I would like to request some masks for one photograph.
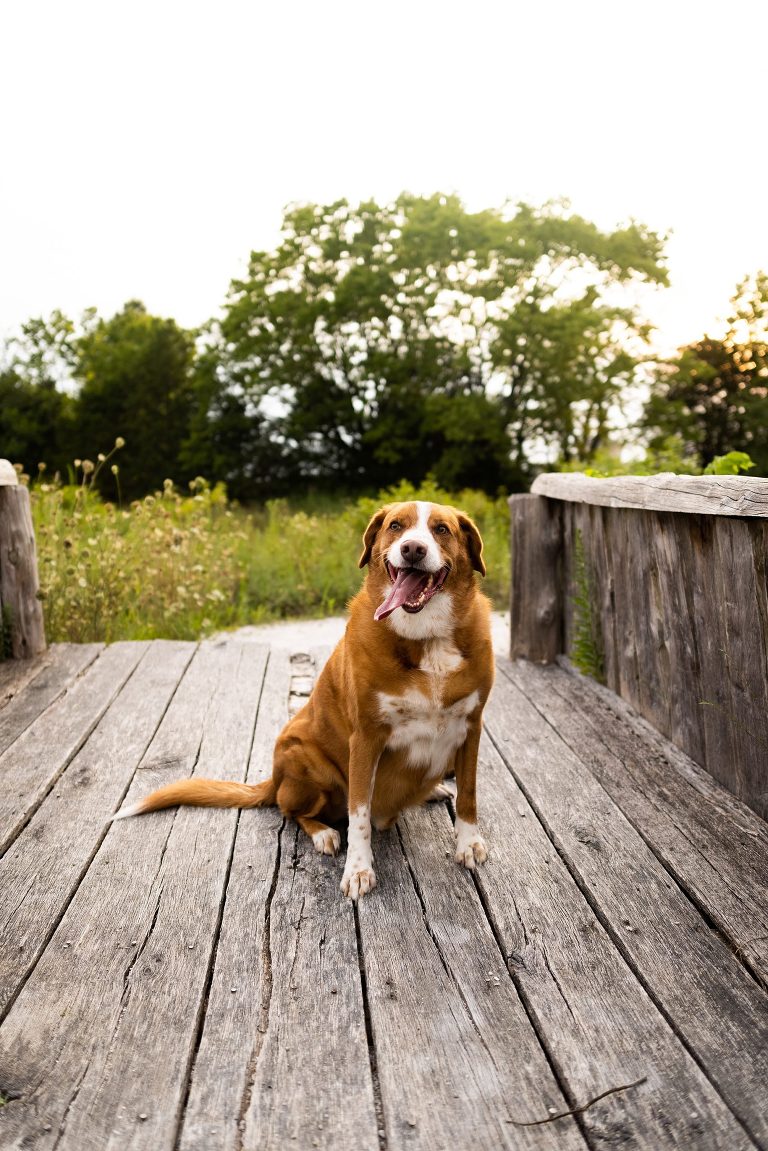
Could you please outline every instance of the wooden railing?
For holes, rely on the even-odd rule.
[[[42,652],[46,647],[42,606],[38,596],[39,586],[35,541],[28,488],[18,483],[17,473],[7,460],[0,461],[0,658],[28,658]]]
[[[597,480],[582,475],[546,474],[537,478],[530,494],[510,498],[512,567],[511,657],[550,663],[562,655],[621,695],[657,728],[766,819],[768,811],[768,478],[660,476]]]

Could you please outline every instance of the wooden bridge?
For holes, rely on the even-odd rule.
[[[309,690],[325,651],[282,651],[240,641],[60,646],[0,668],[0,1149],[346,1149],[560,1148],[768,1149],[768,827],[759,813],[768,771],[742,732],[722,770],[730,791],[637,713],[653,698],[642,637],[685,646],[660,607],[647,628],[626,625],[615,569],[592,566],[596,507],[565,503],[561,493],[513,502],[513,651],[551,662],[500,658],[481,753],[479,808],[491,858],[473,875],[453,864],[451,802],[413,811],[374,842],[379,887],[356,908],[340,896],[341,861],[322,856],[276,812],[185,809],[109,824],[119,806],[186,773],[256,782],[268,772],[275,734]],[[589,650],[611,686],[643,685],[640,707],[551,657],[576,648],[587,627],[598,637]],[[722,661],[721,699],[762,690],[730,656]],[[753,530],[750,580],[733,586],[758,597],[768,593]],[[599,610],[585,620],[585,601],[607,609],[612,597],[618,623],[600,649]],[[672,700],[664,706],[677,722],[688,697],[661,658]],[[679,662],[679,681],[710,675],[705,648],[689,642],[699,661],[693,671]],[[724,744],[708,711],[703,760]],[[752,742],[760,743],[768,707],[749,718]],[[700,512],[644,514],[700,519]],[[556,552],[555,562],[542,567],[542,548]],[[0,593],[5,554],[0,520]],[[601,539],[614,539],[610,514]]]

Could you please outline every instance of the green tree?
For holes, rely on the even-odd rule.
[[[637,321],[633,311],[601,303],[596,288],[590,288],[580,297],[561,304],[553,301],[549,294],[533,291],[498,324],[498,337],[493,348],[495,362],[507,381],[504,400],[514,459],[523,466],[527,444],[534,441],[546,446],[561,464],[576,459],[589,463],[607,440],[613,410],[619,406],[626,387],[633,382],[638,364],[644,357],[629,348],[640,348],[649,331]]]
[[[74,359],[75,325],[58,310],[47,319],[40,317],[32,318],[22,326],[20,334],[6,342],[4,367],[0,368],[0,455],[22,465],[27,473],[36,475],[39,464],[44,463],[50,471],[65,471],[71,461],[74,409],[71,380]]]
[[[348,487],[382,486],[404,476],[417,481],[431,471],[455,485],[480,481],[487,488],[523,477],[526,441],[543,432],[567,453],[579,450],[588,428],[593,439],[606,424],[608,405],[636,362],[620,341],[624,334],[641,343],[644,333],[633,312],[603,303],[603,295],[630,280],[666,283],[660,237],[636,224],[607,234],[559,204],[469,213],[457,197],[401,195],[394,203],[302,205],[287,210],[278,249],[252,253],[246,278],[233,282],[220,329],[221,388],[248,399],[269,425],[293,476]],[[523,366],[519,357],[524,324],[537,323],[550,345]]]
[[[124,495],[135,498],[162,486],[165,477],[183,480],[178,461],[183,443],[187,440],[195,397],[192,376],[194,335],[182,329],[172,320],[149,315],[142,303],[131,301],[110,320],[99,319],[77,341],[74,374],[80,385],[76,413],[76,432],[83,454],[107,450],[119,435],[127,442],[120,461],[121,488]]]
[[[655,378],[643,422],[651,432],[650,444],[653,449],[674,433],[682,436],[685,455],[704,469],[717,457],[733,451],[746,451],[755,463],[755,474],[768,474],[768,276],[760,273],[740,283],[732,300],[733,309],[724,338],[719,340],[706,336],[696,343],[682,349],[676,359],[662,368]]]

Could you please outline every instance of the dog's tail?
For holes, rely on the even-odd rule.
[[[113,821],[178,805],[187,805],[226,808],[230,807],[250,808],[274,805],[276,801],[276,789],[271,778],[255,785],[204,779],[191,779],[179,781],[162,787],[136,803],[121,810],[112,817]]]

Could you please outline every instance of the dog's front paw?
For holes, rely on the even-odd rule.
[[[340,885],[342,893],[350,899],[355,902],[362,896],[369,893],[376,885],[376,877],[374,871],[370,868],[363,868],[359,870],[345,869]]]
[[[480,835],[475,824],[467,823],[460,819],[456,819],[456,837],[457,835],[455,858],[456,862],[473,871],[476,864],[481,864],[485,862],[488,854],[484,840]]]
[[[312,834],[313,843],[318,853],[335,856],[340,848],[340,837],[339,832],[331,828],[325,828]]]

